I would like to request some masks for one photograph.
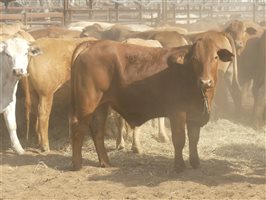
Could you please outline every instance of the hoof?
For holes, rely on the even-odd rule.
[[[113,166],[109,163],[105,162],[100,162],[100,167],[103,168],[108,168]]]
[[[78,171],[82,168],[82,164],[80,160],[79,162],[72,162],[72,167],[73,171]]]
[[[43,146],[45,147],[41,147],[42,152],[50,152],[50,150],[49,146]]]
[[[81,165],[77,166],[78,165],[73,165],[72,169],[73,171],[77,171],[81,170],[82,166]]]
[[[194,170],[195,169],[196,169],[200,167],[200,163],[199,158],[191,158],[190,160],[190,164]]]
[[[19,155],[23,155],[25,152],[25,150],[19,145],[20,146],[15,146],[11,148]]]
[[[186,166],[184,162],[185,161],[181,162],[175,163],[174,170],[175,168],[176,173],[180,173],[184,171],[186,168]]]
[[[162,134],[159,133],[158,142],[164,143],[168,143],[169,142],[169,138],[164,134],[160,133]]]
[[[133,153],[142,154],[142,150],[139,148],[135,146],[132,146],[131,151],[132,149]]]
[[[120,144],[116,146],[116,148],[117,150],[121,150],[125,149],[125,145],[124,144]]]

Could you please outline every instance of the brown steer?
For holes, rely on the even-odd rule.
[[[85,133],[89,130],[89,126],[93,126],[92,136],[96,149],[101,167],[111,167],[104,144],[104,125],[106,117],[107,107],[110,106],[124,117],[131,127],[139,126],[149,119],[159,117],[169,117],[171,125],[173,143],[175,150],[175,168],[178,173],[185,168],[182,152],[185,142],[185,127],[187,123],[189,141],[190,157],[190,162],[193,168],[199,167],[199,159],[197,151],[197,145],[200,131],[200,127],[207,123],[209,118],[209,109],[214,93],[214,89],[216,84],[217,68],[219,57],[223,62],[231,61],[233,54],[225,49],[220,49],[209,37],[205,37],[195,42],[194,46],[187,46],[175,48],[152,48],[120,43],[109,41],[88,42],[81,45],[75,50],[80,53],[74,53],[71,71],[71,102],[72,108],[71,115],[72,151],[73,166],[74,170],[79,170],[82,165],[82,159],[81,150]]]

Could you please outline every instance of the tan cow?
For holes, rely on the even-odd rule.
[[[81,32],[79,31],[69,30],[65,28],[61,27],[51,26],[49,27],[40,29],[29,31],[30,34],[36,39],[43,38],[41,37],[58,38],[79,38]]]
[[[244,49],[246,45],[247,40],[252,38],[253,37],[259,37],[262,35],[263,31],[259,25],[253,22],[248,21],[244,21],[234,20],[229,22],[224,26],[224,30],[225,32],[230,34],[234,40],[236,48],[238,54],[239,56]]]
[[[36,130],[38,137],[38,141],[43,151],[49,151],[50,149],[49,145],[48,134],[49,118],[53,101],[53,97],[55,92],[65,83],[69,80],[70,76],[70,67],[72,54],[77,45],[84,41],[94,40],[93,38],[73,39],[66,39],[44,38],[36,40],[36,45],[42,49],[43,54],[31,59],[29,65],[28,70],[30,74],[28,78],[29,88],[31,90],[25,90],[31,93],[31,98],[27,100],[33,100],[30,102],[26,102],[27,108],[27,112],[30,112],[31,103],[33,104],[33,107],[37,108],[36,112],[37,116],[37,125]]]
[[[97,37],[99,39],[107,39],[111,40],[120,41],[124,40],[128,38],[139,38],[147,40],[155,40],[159,41],[162,45],[164,47],[176,47],[184,45],[186,45],[190,43],[186,37],[176,31],[156,30],[145,31],[143,32],[134,31],[127,27],[127,26],[116,24],[109,29],[107,30],[101,28],[97,25],[95,25],[84,28],[81,34],[82,37],[87,36],[93,37]]]
[[[3,34],[12,35],[16,33],[21,30],[25,30],[24,31],[28,29],[28,27],[24,25],[20,22],[14,22],[16,23],[8,24],[0,24],[0,34]]]

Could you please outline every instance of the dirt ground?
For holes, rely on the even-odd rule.
[[[49,135],[52,152],[45,154],[40,152],[30,144],[26,149],[26,154],[20,156],[15,154],[9,149],[10,143],[7,131],[3,124],[2,116],[0,117],[1,143],[1,160],[0,199],[36,199],[40,200],[47,199],[133,199],[239,199],[248,199],[261,200],[266,199],[265,175],[266,165],[265,150],[266,146],[265,127],[260,130],[255,130],[238,122],[234,122],[224,119],[208,123],[202,130],[198,147],[201,160],[201,167],[195,170],[190,167],[188,162],[188,146],[186,146],[184,152],[187,168],[183,173],[177,174],[173,168],[173,158],[174,154],[172,142],[162,143],[157,142],[157,128],[148,123],[144,126],[141,141],[143,145],[143,153],[139,155],[131,152],[131,140],[128,136],[125,150],[119,151],[115,149],[115,140],[110,138],[106,140],[109,158],[114,166],[113,168],[98,168],[98,161],[94,146],[88,135],[83,148],[83,169],[77,172],[71,171],[71,148],[69,144],[66,114],[56,117],[54,113],[51,118]],[[20,137],[24,148],[26,143],[20,130]]]

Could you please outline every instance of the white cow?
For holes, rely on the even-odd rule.
[[[17,129],[15,113],[16,101],[16,93],[18,82],[20,78],[27,75],[28,55],[36,56],[40,53],[39,49],[30,45],[28,41],[22,38],[14,37],[0,42],[0,113],[3,113],[6,124],[10,137],[11,143],[11,147],[19,154],[23,154],[24,150],[21,145],[18,139],[16,129]]]

